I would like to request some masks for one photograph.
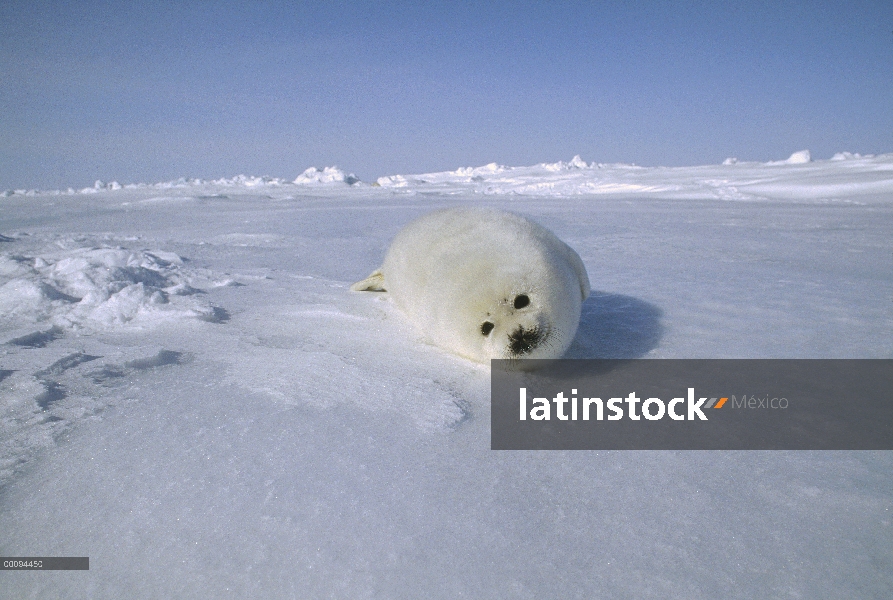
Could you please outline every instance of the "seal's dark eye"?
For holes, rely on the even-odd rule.
[[[490,322],[484,322],[481,326],[481,331],[482,335],[487,336],[493,330],[494,326],[494,324]]]
[[[524,294],[519,294],[521,295],[516,296],[514,300],[514,309],[520,309],[525,307],[531,302],[528,296]]]

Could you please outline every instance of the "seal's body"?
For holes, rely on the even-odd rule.
[[[579,323],[582,303],[589,295],[590,286],[585,267],[577,253],[548,230],[526,218],[500,210],[477,208],[458,208],[438,211],[424,216],[407,225],[393,240],[382,266],[366,279],[351,286],[353,291],[387,291],[395,304],[406,313],[431,342],[464,357],[481,362],[492,359],[555,358],[562,356],[572,341]]]

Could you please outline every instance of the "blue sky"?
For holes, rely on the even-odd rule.
[[[389,174],[448,170],[494,162],[515,166],[570,159],[575,153],[590,161],[674,166],[718,163],[730,155],[743,160],[774,160],[808,147],[816,158],[827,158],[837,151],[868,153],[893,152],[893,3],[852,0],[837,2],[277,2],[175,1],[131,2],[54,2],[7,0],[0,7],[0,189],[80,187],[95,181],[150,182],[186,177],[215,178],[246,174],[293,178],[309,166],[338,166],[367,180]]]

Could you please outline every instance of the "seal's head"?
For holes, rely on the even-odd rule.
[[[462,339],[455,339],[450,345],[458,352],[481,362],[498,359],[559,358],[571,343],[578,325],[584,296],[581,292],[579,280],[573,269],[557,267],[553,261],[548,270],[536,261],[522,269],[514,268],[496,272],[491,268],[473,279],[482,283],[471,289],[461,291],[449,312],[462,320],[453,324],[454,330],[462,330]]]

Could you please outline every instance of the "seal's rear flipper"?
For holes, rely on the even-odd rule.
[[[380,269],[377,269],[364,280],[357,282],[350,286],[350,290],[355,291],[364,291],[383,292],[387,290],[383,287],[384,279]]]

